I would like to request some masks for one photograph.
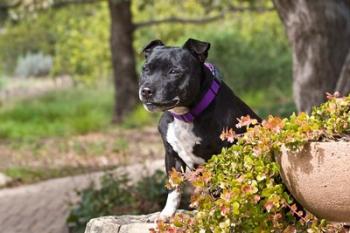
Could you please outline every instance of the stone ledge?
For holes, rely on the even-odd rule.
[[[148,215],[135,215],[113,216],[108,216],[91,219],[88,223],[84,233],[149,233],[149,229],[155,227],[155,223],[147,223],[146,221],[149,216],[154,214]]]

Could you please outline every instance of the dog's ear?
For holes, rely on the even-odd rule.
[[[190,38],[190,39],[187,40],[183,46],[183,48],[187,49],[194,55],[199,59],[199,61],[204,63],[208,55],[208,51],[210,48],[210,43],[205,42]]]
[[[150,42],[149,41],[149,45],[148,43],[143,49],[142,52],[144,55],[146,59],[147,59],[147,58],[154,48],[158,46],[164,46],[164,43],[160,40],[154,40]]]

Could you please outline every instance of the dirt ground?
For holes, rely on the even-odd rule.
[[[115,127],[103,132],[93,133],[66,138],[54,138],[46,139],[32,143],[18,143],[0,142],[0,172],[19,167],[39,169],[55,169],[59,170],[79,168],[80,171],[74,173],[82,173],[100,170],[107,168],[137,163],[147,160],[158,159],[163,157],[163,150],[160,137],[154,125],[140,129],[124,129]]]

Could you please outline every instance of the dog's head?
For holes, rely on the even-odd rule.
[[[143,66],[139,84],[139,97],[147,110],[152,111],[164,111],[176,108],[187,107],[192,105],[200,93],[200,84],[202,80],[203,72],[203,64],[208,55],[208,51],[210,47],[209,43],[192,39],[188,39],[182,47],[170,47],[166,46],[159,40],[151,41],[143,50],[145,57],[145,62]]]

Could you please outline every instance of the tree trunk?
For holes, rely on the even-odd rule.
[[[325,101],[325,92],[333,93],[338,90],[343,95],[349,94],[350,90],[350,57],[349,53],[350,45],[350,1],[345,0],[272,0],[284,25],[293,51],[293,83],[294,99],[299,111],[310,112],[313,106],[316,106]]]
[[[345,61],[341,72],[340,77],[337,83],[336,91],[342,94],[348,94],[350,89],[350,49],[347,55],[347,57]]]
[[[113,122],[120,123],[123,119],[136,105],[138,97],[138,87],[137,74],[135,68],[135,58],[132,44],[133,38],[134,26],[132,22],[132,16],[130,8],[131,2],[126,0],[108,0],[111,20],[111,31],[110,42],[112,58],[112,63],[114,75],[115,95],[115,108]]]

